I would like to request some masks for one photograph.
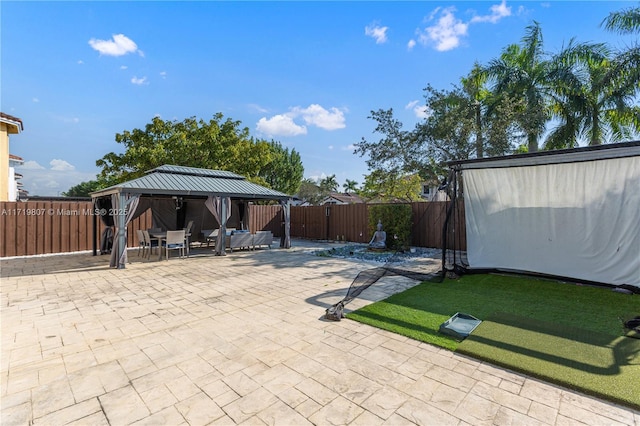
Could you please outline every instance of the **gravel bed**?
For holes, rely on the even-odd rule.
[[[321,257],[351,258],[370,262],[387,263],[401,263],[420,258],[433,258],[440,256],[440,250],[427,248],[415,247],[408,251],[401,252],[387,251],[380,251],[370,250],[366,244],[352,244],[341,247],[315,251],[314,254]]]

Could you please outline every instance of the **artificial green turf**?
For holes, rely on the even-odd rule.
[[[456,351],[538,377],[558,384],[640,409],[640,339],[623,336],[615,336],[554,323],[530,319],[511,314],[495,313],[480,324],[469,337],[460,344]]]
[[[474,356],[603,397],[638,408],[640,404],[635,391],[629,396],[626,389],[638,389],[640,362],[636,354],[625,352],[624,358],[620,354],[620,347],[633,349],[639,340],[625,337],[622,320],[640,314],[640,296],[618,293],[606,288],[583,286],[521,276],[490,274],[464,275],[459,280],[446,280],[442,283],[427,282],[348,314],[348,318],[455,351],[459,348],[460,342],[439,332],[439,326],[458,311],[488,321],[480,325],[471,335],[461,349]],[[502,350],[489,354],[488,345],[471,345],[473,336],[480,336],[480,331],[490,334],[482,337]],[[575,350],[585,352],[578,360],[568,357],[566,352],[570,341],[581,342]],[[521,318],[512,333],[505,333],[506,327],[496,318],[511,318],[512,323],[514,317]],[[574,333],[562,336],[564,347],[556,341],[561,333]],[[561,377],[562,368],[570,372],[569,379]],[[528,338],[523,341],[515,338],[520,331]],[[522,353],[535,362],[523,363]],[[582,369],[589,370],[588,375],[579,374]],[[549,323],[559,331],[550,332]],[[560,366],[556,369],[549,367],[555,364]],[[566,359],[570,366],[563,365]]]

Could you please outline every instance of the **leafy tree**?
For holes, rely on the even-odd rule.
[[[124,145],[125,150],[123,154],[109,153],[95,163],[102,168],[99,178],[110,184],[121,182],[142,176],[147,171],[165,164],[224,170],[239,174],[254,182],[265,185],[270,185],[265,179],[271,177],[269,171],[275,165],[274,161],[283,160],[287,162],[283,169],[288,170],[290,179],[295,180],[298,176],[298,170],[302,167],[299,156],[295,152],[288,153],[275,143],[270,143],[264,140],[256,140],[249,136],[249,128],[240,128],[241,122],[223,118],[223,114],[217,112],[210,121],[198,120],[194,117],[185,119],[181,122],[164,120],[156,117],[143,129],[136,129],[116,134],[116,142]],[[290,182],[283,179],[273,183],[281,188],[295,187],[298,182]]]
[[[65,197],[90,197],[91,193],[103,188],[105,186],[97,180],[92,180],[90,181],[82,182],[79,184],[72,187],[67,191],[61,193]]]
[[[319,205],[319,204],[325,196],[325,193],[321,190],[319,185],[313,179],[307,178],[302,180],[298,193],[298,197],[312,205]]]
[[[348,193],[356,193],[358,190],[358,182],[353,180],[347,179],[343,185],[343,189]]]
[[[279,142],[271,141],[269,145],[271,149],[271,162],[265,165],[258,174],[271,188],[287,194],[294,194],[298,192],[303,176],[304,170],[299,153],[293,148],[290,153],[288,148],[283,148]]]
[[[640,87],[640,51],[638,47],[622,52],[614,52],[604,44],[577,44],[572,40],[566,48],[556,55],[553,62],[560,65],[563,75],[556,85],[551,110],[561,123],[549,134],[544,146],[549,149],[568,148],[576,146],[581,139],[586,139],[590,145],[597,145],[607,141],[620,141],[631,138],[640,132],[639,107],[633,104]]]
[[[390,175],[401,175],[414,173],[423,169],[424,165],[429,163],[423,148],[424,141],[420,139],[414,130],[403,130],[403,123],[393,117],[393,109],[372,111],[368,118],[376,121],[377,125],[374,132],[383,135],[377,142],[371,142],[362,137],[361,141],[355,144],[355,154],[368,157],[365,162],[370,170],[380,170],[386,172]]]
[[[526,32],[520,44],[513,44],[506,47],[498,59],[491,60],[485,70],[490,79],[494,81],[493,92],[502,95],[506,95],[514,99],[520,98],[524,99],[525,103],[518,120],[521,128],[526,132],[529,152],[537,151],[540,138],[544,131],[549,117],[547,107],[548,92],[549,86],[555,84],[554,75],[551,71],[550,62],[546,59],[543,44],[542,30],[538,22],[534,23],[526,28]]]
[[[438,183],[446,176],[446,161],[474,158],[479,155],[503,155],[511,152],[523,134],[514,125],[525,102],[506,96],[494,97],[485,87],[486,76],[480,67],[476,65],[468,77],[462,79],[462,85],[448,90],[438,90],[429,85],[425,89],[425,102],[430,115],[422,122],[417,124],[413,130],[404,130],[401,122],[394,117],[392,109],[372,111],[370,118],[378,122],[375,131],[383,136],[377,141],[369,141],[364,138],[356,145],[355,153],[368,157],[366,161],[371,174],[366,179],[362,190],[366,197],[389,199],[411,199],[418,196],[420,189],[409,197],[410,190],[402,187],[415,185],[414,181],[407,183],[407,176],[419,175],[417,180]]]
[[[443,176],[443,166],[448,161],[472,158],[486,154],[493,156],[509,154],[522,135],[514,125],[518,115],[518,109],[522,107],[522,102],[515,101],[508,97],[494,97],[484,93],[479,100],[477,93],[479,89],[476,83],[470,84],[470,79],[462,79],[463,87],[455,86],[449,91],[437,90],[428,85],[425,91],[426,104],[431,114],[425,121],[417,126],[418,140],[424,141],[426,151],[431,163],[431,180],[439,181]]]
[[[632,7],[619,11],[610,13],[607,18],[605,18],[601,24],[608,30],[622,34],[628,34],[640,32],[640,7]]]
[[[360,195],[369,200],[379,201],[402,201],[407,202],[416,201],[420,199],[422,179],[418,174],[406,175],[402,176],[381,170],[373,170],[371,173],[365,176],[365,181],[361,190]]]

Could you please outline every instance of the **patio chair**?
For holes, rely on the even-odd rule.
[[[148,249],[146,258],[149,258],[154,247],[159,247],[160,245],[160,240],[156,238],[152,238],[147,230],[143,230],[142,233],[145,240],[145,244],[146,244]]]
[[[165,247],[166,257],[167,261],[169,258],[169,250],[180,250],[180,257],[185,257],[185,230],[184,230],[171,231],[167,231],[166,238],[166,243]]]
[[[138,254],[138,258],[142,252],[142,254],[143,258],[145,255],[145,251],[147,247],[147,244],[143,233],[142,230],[136,230],[137,235],[139,244]]]

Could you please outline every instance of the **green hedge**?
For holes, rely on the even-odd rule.
[[[388,249],[400,251],[409,249],[411,239],[412,215],[411,205],[406,204],[379,204],[369,206],[369,212],[368,223],[371,237],[377,229],[377,223],[380,220],[387,235],[386,244]]]

